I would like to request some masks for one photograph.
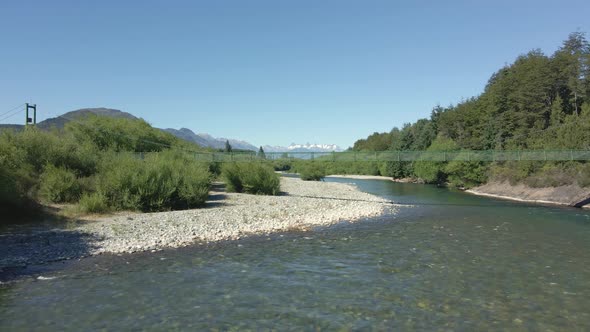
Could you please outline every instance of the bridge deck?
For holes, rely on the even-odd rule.
[[[464,161],[577,161],[590,160],[590,150],[531,150],[509,151],[487,151],[465,150],[461,151],[390,151],[368,152],[299,152],[277,153],[266,153],[262,157],[253,152],[194,152],[195,160],[204,161],[229,162],[235,161],[244,162],[267,160],[292,159],[302,159],[332,162],[349,161]]]

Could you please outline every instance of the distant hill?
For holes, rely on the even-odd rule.
[[[117,118],[138,119],[138,118],[129,113],[114,109],[102,108],[85,108],[66,113],[60,116],[47,119],[37,123],[37,127],[41,129],[48,130],[54,128],[63,129],[66,123],[92,114]],[[10,129],[21,130],[25,125],[11,124],[0,124],[0,129]]]
[[[210,142],[207,140],[197,135],[192,131],[191,130],[186,128],[182,128],[178,130],[177,129],[167,128],[168,129],[163,129],[163,131],[167,132],[181,139],[191,142],[195,143],[201,146],[206,147],[210,146]]]
[[[185,128],[181,128],[180,130],[169,128],[163,130],[172,134],[179,138],[198,144],[204,147],[208,147],[216,149],[224,149],[226,141],[230,141],[229,142],[233,149],[240,150],[246,150],[257,151],[259,148],[245,141],[238,140],[234,139],[220,138],[216,138],[208,134],[201,133],[195,134],[192,130]]]
[[[50,118],[37,123],[37,127],[44,130],[49,130],[53,128],[63,129],[66,123],[75,120],[80,119],[91,114],[116,118],[139,119],[139,118],[129,113],[115,109],[103,108],[85,108],[66,113],[58,117]],[[192,142],[204,147],[208,147],[216,149],[221,149],[225,148],[225,143],[227,139],[235,150],[248,150],[257,151],[258,147],[244,141],[234,139],[216,138],[208,134],[196,134],[191,130],[186,128],[174,129],[169,128],[167,129],[161,129],[181,139]],[[11,124],[0,124],[0,130],[5,129],[22,130],[25,125]]]
[[[198,144],[199,146],[217,149],[224,149],[227,140],[234,150],[243,150],[258,151],[259,147],[255,146],[248,142],[235,139],[217,138],[205,133],[194,133],[191,129],[185,128],[178,129],[169,128],[165,129],[160,129],[186,141]],[[66,123],[70,121],[80,119],[91,114],[116,118],[139,119],[139,118],[129,113],[115,109],[103,108],[85,108],[66,113],[60,116],[53,118],[49,118],[38,123],[37,127],[44,130],[49,130],[53,128],[63,129]],[[292,144],[287,147],[265,145],[263,148],[265,152],[321,152],[342,151],[342,149],[336,145],[330,144]],[[7,129],[22,130],[25,125],[9,124],[0,124],[0,130]]]
[[[92,114],[116,118],[140,119],[129,113],[114,109],[104,108],[86,108],[69,112],[62,115],[58,117],[52,118],[47,119],[37,124],[38,127],[44,129],[56,128],[60,129],[64,127],[66,123],[70,121],[75,119],[79,119]]]

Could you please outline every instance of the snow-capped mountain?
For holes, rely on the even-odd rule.
[[[344,151],[340,147],[334,144],[309,144],[311,143],[303,144],[297,144],[293,143],[287,147],[277,146],[268,146],[270,145],[263,146],[264,152],[330,152],[334,151],[337,152]]]
[[[292,144],[286,148],[290,151],[303,150],[307,152],[308,151],[315,151],[319,152],[332,151],[337,151],[335,152],[342,151],[340,147],[334,144],[312,144],[306,143],[308,144]]]
[[[217,149],[224,149],[226,140],[228,140],[233,149],[258,151],[258,147],[255,146],[248,142],[234,139],[216,138],[208,134],[204,133],[195,134],[192,130],[186,128],[174,129],[169,128],[164,130],[182,139],[193,142],[205,147],[209,147]],[[343,151],[340,147],[334,144],[297,144],[293,143],[287,147],[265,145],[263,148],[265,152],[330,152],[334,151],[337,152]]]

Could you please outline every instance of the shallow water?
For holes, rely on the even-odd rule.
[[[350,329],[488,330],[494,329],[537,330],[590,330],[590,210],[528,205],[472,196],[468,194],[430,186],[373,180],[329,179],[340,182],[355,182],[363,190],[406,204],[397,216],[351,224],[342,224],[314,232],[278,234],[207,246],[198,246],[149,254],[97,257],[75,262],[55,264],[40,272],[0,287],[0,330],[138,330],[265,329],[272,328],[281,330]]]

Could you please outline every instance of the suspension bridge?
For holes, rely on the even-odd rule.
[[[400,162],[421,161],[443,162],[456,161],[482,161],[486,162],[503,161],[590,161],[590,150],[572,149],[562,149],[560,150],[471,150],[449,151],[412,151],[408,150],[398,151],[355,151],[333,152],[274,152],[258,153],[254,151],[224,152],[200,151],[185,151],[194,155],[194,160],[206,162],[254,162],[292,159],[308,160],[328,162],[369,162],[374,161],[381,162],[396,161]],[[24,111],[26,125],[35,125],[37,116],[37,105],[24,103],[0,115],[0,122],[10,118]],[[77,119],[70,118],[60,115],[58,117],[86,125]],[[143,158],[150,153],[137,153],[137,157]],[[162,145],[164,144],[142,140],[148,143]],[[121,136],[129,136],[121,132]]]
[[[334,152],[271,152],[260,154],[253,152],[194,152],[194,158],[199,161],[216,162],[252,162],[268,160],[272,161],[276,160],[295,159],[329,162],[350,162],[395,161],[403,162],[414,161],[429,161],[438,162],[461,161],[484,161],[489,162],[502,161],[590,161],[590,150],[464,150],[459,151],[388,151],[368,152],[356,151]]]

